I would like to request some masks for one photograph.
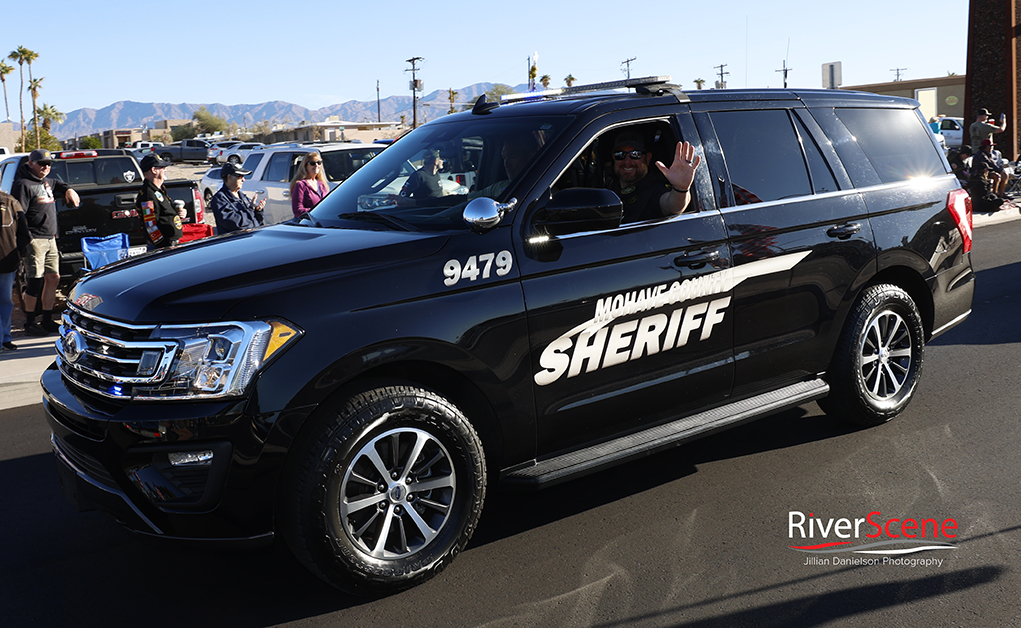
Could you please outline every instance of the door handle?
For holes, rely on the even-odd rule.
[[[829,237],[840,239],[846,239],[858,233],[862,227],[861,223],[850,223],[848,224],[832,227],[826,232]]]
[[[674,259],[675,266],[683,266],[691,268],[700,268],[711,262],[715,262],[721,258],[718,250],[712,250],[708,251],[695,251],[679,256]]]

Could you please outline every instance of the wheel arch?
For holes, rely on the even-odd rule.
[[[923,277],[914,269],[907,266],[892,266],[883,269],[873,277],[862,288],[862,292],[869,287],[878,284],[893,284],[907,292],[917,307],[924,327],[926,340],[930,338],[932,333],[935,308],[934,301],[931,291]]]

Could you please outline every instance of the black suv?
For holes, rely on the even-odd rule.
[[[522,487],[550,486],[773,412],[815,400],[828,412],[866,426],[889,421],[907,406],[918,385],[925,343],[969,316],[974,290],[971,207],[912,100],[839,91],[704,91],[688,94],[656,78],[560,90],[475,107],[425,125],[399,140],[334,190],[314,211],[286,224],[224,236],[119,262],[79,281],[68,300],[55,364],[41,377],[53,444],[68,494],[83,508],[99,507],[141,534],[198,539],[267,539],[278,531],[301,561],[324,580],[349,591],[391,591],[414,585],[439,571],[466,545],[479,520],[489,480]],[[701,160],[685,214],[623,223],[622,200],[610,190],[615,137],[623,131],[639,137],[652,157],[669,165],[679,140],[691,142]],[[408,178],[441,157],[441,195],[402,196]],[[530,153],[513,165],[506,147],[523,145]]]

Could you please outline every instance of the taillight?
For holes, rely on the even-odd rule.
[[[464,186],[466,185],[466,179],[465,175],[461,174],[457,174],[459,175],[456,175],[456,181],[459,185]]]
[[[192,189],[195,212],[195,224],[200,224],[204,223],[204,202],[198,189]]]
[[[949,193],[947,199],[947,207],[955,222],[957,227],[961,234],[963,239],[963,250],[966,254],[971,251],[973,238],[973,218],[972,201],[968,192],[963,189],[956,189]]]

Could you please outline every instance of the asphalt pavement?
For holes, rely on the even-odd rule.
[[[0,351],[0,410],[35,404],[41,401],[41,390],[39,380],[42,373],[54,359],[56,335],[39,338],[26,336],[20,326],[24,319],[16,307],[12,334],[19,349],[15,351]],[[1021,219],[1021,202],[1007,202],[997,212],[989,214],[974,214],[974,224],[975,228]],[[199,167],[189,166],[191,172],[197,172]]]

